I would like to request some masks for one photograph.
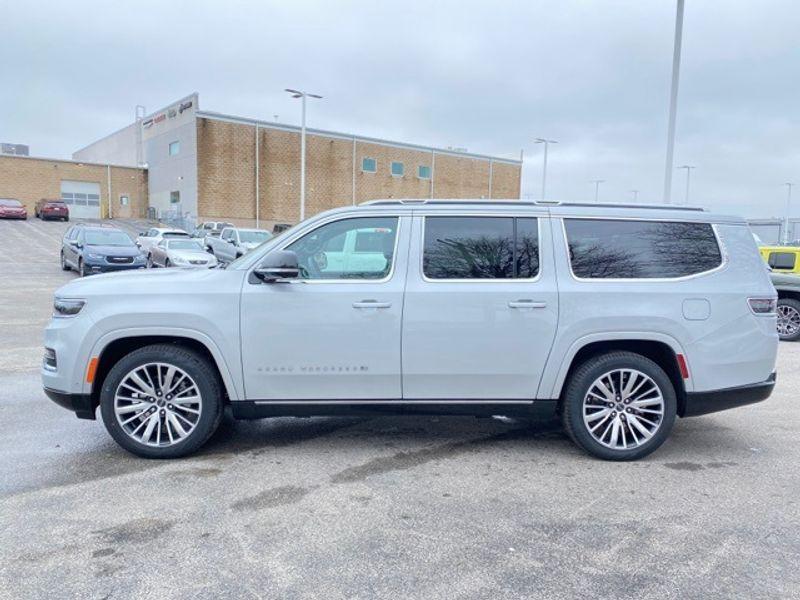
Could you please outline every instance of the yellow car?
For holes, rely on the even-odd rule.
[[[762,246],[758,248],[762,257],[772,269],[773,271],[800,274],[800,246]]]

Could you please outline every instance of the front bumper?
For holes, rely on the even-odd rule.
[[[129,270],[143,269],[147,266],[143,263],[128,263],[120,264],[98,263],[93,263],[85,262],[85,268],[87,273],[92,274],[106,273]]]
[[[762,401],[770,396],[774,388],[777,374],[773,372],[767,380],[753,384],[718,390],[687,393],[685,407],[681,416],[685,417],[702,415],[738,407]]]
[[[54,402],[60,406],[76,413],[76,416],[81,419],[96,420],[95,411],[96,408],[90,394],[77,394],[64,392],[45,387],[44,390],[46,395]]]

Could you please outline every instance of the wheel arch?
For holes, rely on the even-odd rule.
[[[800,301],[800,290],[789,290],[778,288],[776,288],[777,293],[779,299],[791,299],[795,300]]]
[[[88,390],[96,406],[105,378],[113,366],[122,357],[139,348],[155,344],[172,344],[193,350],[207,358],[216,368],[225,396],[225,402],[242,399],[238,389],[222,353],[213,341],[203,334],[189,330],[173,331],[120,331],[107,335],[96,343],[91,355],[99,358],[93,382]]]
[[[662,368],[670,379],[675,390],[678,407],[678,413],[681,417],[685,411],[687,391],[691,391],[691,381],[682,377],[677,355],[686,355],[675,340],[666,336],[646,336],[629,335],[616,338],[591,338],[579,340],[572,345],[563,360],[550,397],[557,398],[561,402],[566,382],[574,371],[582,364],[593,357],[613,351],[627,351],[642,355],[652,360]]]

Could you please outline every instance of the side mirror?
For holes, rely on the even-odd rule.
[[[299,267],[297,255],[292,251],[284,250],[271,252],[253,272],[257,278],[266,283],[274,283],[286,279],[290,279],[299,277]]]

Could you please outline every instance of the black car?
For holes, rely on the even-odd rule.
[[[77,225],[68,229],[62,241],[61,256],[61,265],[63,270],[77,270],[81,276],[112,271],[146,268],[145,257],[128,234],[121,230],[113,227],[90,226]]]

